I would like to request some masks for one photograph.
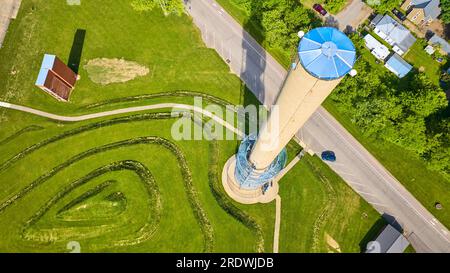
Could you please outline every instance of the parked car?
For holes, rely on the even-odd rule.
[[[318,4],[314,4],[313,7],[313,9],[320,13],[323,17],[324,16],[328,13],[322,6],[323,5]]]
[[[322,160],[326,161],[335,162],[336,160],[336,156],[334,152],[332,151],[326,151],[322,152],[321,156]]]
[[[404,14],[400,11],[398,9],[394,8],[392,11],[392,12],[396,17],[402,21],[406,20],[406,18],[407,18],[405,14]]]

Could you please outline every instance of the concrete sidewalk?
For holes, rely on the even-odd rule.
[[[1,48],[9,26],[11,20],[16,18],[21,4],[21,0],[0,0],[0,48]]]

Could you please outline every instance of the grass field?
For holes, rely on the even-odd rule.
[[[404,57],[406,61],[407,61],[420,71],[424,70],[423,71],[435,84],[439,85],[439,81],[441,73],[441,65],[429,55],[424,50],[426,43],[418,39],[413,45],[408,52]]]
[[[234,203],[225,194],[221,186],[221,172],[226,160],[235,153],[239,141],[174,141],[170,130],[175,120],[168,111],[137,113],[74,123],[57,122],[23,113],[2,109],[0,123],[0,252],[67,252],[67,242],[80,241],[82,252],[272,252],[275,209],[275,203],[246,206]],[[236,104],[255,101],[215,52],[204,47],[198,31],[186,15],[164,17],[160,11],[138,13],[132,10],[128,1],[82,1],[82,6],[69,6],[58,0],[24,0],[18,17],[12,24],[0,53],[0,100],[26,105],[58,114],[77,115],[134,105],[168,102],[192,103],[194,95],[202,95],[207,102]],[[379,222],[379,215],[318,159],[309,157],[294,168],[281,182],[282,210],[280,250],[286,252],[310,252],[331,251],[325,233],[337,242],[342,252],[360,252],[360,242],[365,242],[374,226]],[[86,34],[79,73],[81,78],[69,103],[60,103],[33,86],[44,53],[54,53],[67,62],[76,29],[86,29]],[[92,82],[83,66],[94,58],[122,58],[150,68],[148,74],[126,82],[103,85]],[[290,159],[299,148],[293,142],[289,148]]]
[[[322,164],[318,158],[308,156],[290,172],[280,184],[280,195],[282,199],[282,217],[280,239],[280,252],[359,252],[365,250],[366,244],[375,238],[377,234],[369,231],[373,228],[377,232],[381,224],[385,223],[381,216],[376,213],[373,208],[356,194],[326,165]],[[330,238],[337,243],[338,247],[332,243],[326,238]],[[347,218],[346,215],[353,215]]]
[[[449,196],[450,188],[450,182],[439,173],[428,170],[426,164],[409,151],[397,146],[378,139],[370,138],[365,137],[357,127],[352,123],[351,118],[340,113],[336,103],[329,99],[324,104],[325,108],[361,143],[413,194],[416,198],[446,226],[450,228],[450,212],[447,210],[436,210],[434,207],[435,202],[439,202],[447,204],[446,206],[450,206],[450,200]],[[426,74],[434,81],[438,80],[439,67],[436,62],[429,57],[421,48],[421,53],[417,55],[418,60],[409,60],[411,63],[424,65]],[[224,7],[231,14],[241,22],[245,21],[245,14],[240,11],[238,6],[231,4],[231,0],[219,0],[220,4],[227,3]],[[369,61],[375,69],[387,69],[376,62],[375,58],[371,55],[369,51],[364,51],[362,55]],[[286,67],[289,63],[289,59],[285,58],[278,58],[279,54],[274,56],[278,61]],[[419,50],[420,45],[416,43],[406,57],[414,55],[414,52]],[[274,53],[271,48],[265,47],[272,54]],[[253,29],[246,30],[253,34]]]

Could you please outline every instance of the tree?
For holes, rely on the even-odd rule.
[[[411,74],[407,78],[399,79],[381,66],[375,66],[366,59],[372,56],[363,55],[354,66],[358,73],[357,77],[346,77],[331,95],[331,99],[335,101],[340,111],[349,115],[354,123],[361,129],[364,134],[390,142],[412,151],[427,161],[430,169],[437,170],[449,176],[450,164],[449,150],[450,144],[450,118],[442,119],[442,111],[448,107],[448,102],[442,89],[434,83],[423,73]],[[358,36],[351,36],[357,50],[366,50]]]
[[[442,0],[440,1],[441,13],[441,19],[442,19],[444,23],[449,24],[450,22],[450,0]]]
[[[383,13],[391,11],[394,8],[400,5],[404,1],[402,0],[366,0],[363,2],[365,2],[370,6],[376,11],[380,13]]]

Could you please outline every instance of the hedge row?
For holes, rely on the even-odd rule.
[[[151,205],[148,219],[145,227],[140,229],[140,235],[138,239],[136,238],[114,242],[110,242],[110,244],[123,245],[131,245],[141,241],[143,237],[147,240],[155,233],[160,222],[162,212],[161,197],[156,183],[150,171],[142,164],[136,161],[127,160],[125,161],[115,162],[99,168],[93,171],[87,175],[77,180],[66,186],[54,196],[29,219],[24,226],[22,232],[22,238],[29,240],[37,240],[38,237],[48,239],[44,241],[52,241],[56,240],[55,236],[36,236],[32,227],[35,224],[39,221],[46,212],[60,200],[75,189],[85,184],[93,179],[110,172],[126,170],[131,170],[137,174],[146,187]],[[103,183],[103,188],[110,185],[114,181],[110,181],[110,183]],[[76,162],[76,160],[68,164],[64,163],[66,167]]]
[[[0,141],[0,146],[6,144],[16,138],[25,133],[29,132],[36,131],[44,129],[43,127],[35,125],[30,125],[32,126],[28,126],[16,132],[11,135]]]
[[[24,157],[41,148],[50,144],[61,140],[69,137],[97,129],[119,124],[145,120],[150,119],[169,119],[173,118],[170,113],[147,113],[143,114],[140,114],[106,120],[82,126],[62,133],[62,134],[52,137],[30,146],[20,152],[4,162],[0,164],[0,172],[8,168],[13,164]]]
[[[46,181],[57,173],[75,162],[94,154],[125,146],[148,143],[153,143],[161,145],[165,147],[175,154],[180,165],[188,199],[205,237],[205,252],[213,251],[214,239],[213,229],[208,219],[204,210],[201,206],[196,192],[193,186],[191,173],[187,165],[185,157],[179,148],[166,139],[155,137],[142,137],[134,139],[122,141],[106,145],[89,150],[77,155],[38,178],[29,185],[8,199],[0,205],[0,212],[38,186]],[[34,151],[53,142],[60,140],[64,138],[90,130],[114,124],[152,118],[170,118],[170,113],[151,113],[146,114],[124,117],[92,124],[68,131],[62,134],[43,141],[28,148],[18,154],[3,164],[0,169],[5,169],[13,163]]]
[[[100,193],[105,189],[118,181],[115,180],[108,180],[87,191],[78,197],[74,199],[67,204],[56,213],[59,214],[63,213],[77,205],[83,202],[89,198],[94,196]]]
[[[257,238],[256,247],[255,251],[260,253],[264,252],[264,238],[262,230],[258,223],[251,216],[240,209],[231,202],[228,197],[223,194],[221,179],[221,176],[219,176],[219,170],[221,166],[218,165],[219,157],[219,150],[217,140],[210,141],[210,155],[209,159],[208,180],[209,185],[211,192],[219,205],[224,210],[230,215],[249,229],[255,234]],[[212,130],[204,130],[210,132]]]
[[[111,99],[102,101],[84,106],[85,107],[81,107],[85,109],[90,109],[112,104],[122,103],[127,102],[134,102],[147,99],[163,98],[178,97],[201,97],[206,100],[215,103],[219,105],[224,106],[232,105],[231,103],[225,100],[215,96],[202,92],[197,91],[181,90],[175,90],[171,91],[151,94],[146,94],[126,97]]]
[[[179,148],[174,144],[169,141],[165,140],[158,144],[160,144],[165,147],[176,155],[180,167],[185,185],[188,200],[196,218],[202,230],[204,237],[204,252],[212,252],[214,248],[214,233],[213,228],[207,216],[206,212],[201,205],[198,196],[198,194],[194,187],[191,172],[187,164],[186,158]]]

